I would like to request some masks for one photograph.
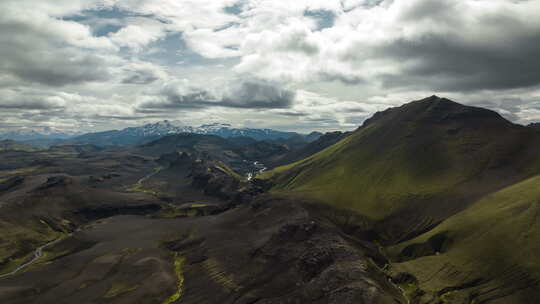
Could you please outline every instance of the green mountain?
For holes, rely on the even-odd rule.
[[[389,272],[410,297],[411,303],[529,303],[526,299],[540,299],[540,264],[536,255],[540,242],[539,210],[540,136],[534,129],[510,123],[494,111],[462,105],[446,99],[434,96],[375,114],[351,135],[332,146],[304,160],[267,172],[259,177],[271,185],[271,192],[287,197],[299,198],[344,211],[339,216],[327,214],[332,219],[357,235],[382,244],[394,262],[389,267]]]
[[[462,105],[443,98],[434,96],[375,114],[352,134],[336,144],[304,160],[271,171],[260,177],[270,179],[274,185],[273,192],[307,197],[332,206],[352,211],[371,220],[385,223],[388,240],[399,240],[418,233],[462,210],[484,195],[525,179],[540,172],[540,135],[532,129],[510,123],[494,111]]]
[[[282,165],[289,164],[306,158],[316,153],[321,151],[330,146],[338,142],[348,136],[351,132],[331,132],[323,134],[313,141],[307,144],[298,147],[276,157],[265,160],[265,164],[272,168]]]

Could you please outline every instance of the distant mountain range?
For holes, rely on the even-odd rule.
[[[169,121],[165,120],[160,122],[145,125],[138,127],[132,127],[119,130],[115,130],[86,134],[72,138],[66,142],[73,144],[92,144],[100,146],[107,146],[116,145],[120,146],[144,144],[165,136],[177,134],[188,133],[219,136],[223,138],[242,137],[248,137],[257,140],[268,140],[287,139],[298,136],[305,137],[307,141],[312,141],[317,139],[323,134],[316,132],[307,135],[303,135],[293,132],[286,132],[269,129],[235,128],[228,124],[208,124],[197,127],[175,125]]]
[[[0,140],[15,140],[20,141],[37,140],[50,139],[48,140],[59,139],[65,139],[73,137],[82,134],[80,133],[68,132],[58,129],[50,127],[40,127],[36,128],[24,128],[12,130],[0,130]]]

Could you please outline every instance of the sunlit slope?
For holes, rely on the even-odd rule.
[[[374,219],[382,219],[392,215],[400,215],[405,212],[437,221],[457,212],[485,194],[533,175],[539,171],[540,165],[538,133],[524,127],[512,124],[493,111],[463,105],[435,96],[378,113],[350,136],[330,147],[300,162],[273,170],[261,177],[272,180],[274,192],[307,197],[338,207],[354,211]]]
[[[455,303],[450,299],[468,299],[473,303],[536,303],[540,297],[540,226],[540,176],[536,176],[487,196],[465,210],[453,216],[431,231],[408,242],[395,247],[391,251],[397,260],[402,262],[393,266],[393,273],[410,273],[420,282],[418,287],[426,293],[422,298],[425,302],[435,295],[442,296],[446,292],[440,292],[449,287],[460,287],[446,295],[448,303]]]

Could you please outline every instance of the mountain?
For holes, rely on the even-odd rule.
[[[39,128],[23,128],[19,129],[9,130],[0,131],[0,139],[5,139],[21,141],[37,140],[41,140],[45,139],[49,140],[58,139],[66,139],[77,135],[77,133],[68,132],[66,131],[50,127],[41,127]]]
[[[131,127],[120,130],[113,130],[93,133],[89,133],[73,138],[68,141],[71,144],[90,144],[100,146],[126,146],[142,144],[146,143],[166,135],[182,133],[192,133],[192,128],[188,127],[179,127],[173,126],[169,121],[157,122],[159,123],[148,124],[141,127]]]
[[[540,243],[540,229],[537,218],[540,210],[538,188],[540,169],[540,134],[533,129],[511,123],[495,112],[480,108],[465,106],[444,98],[434,96],[377,113],[350,135],[321,152],[292,164],[277,168],[260,176],[271,188],[271,193],[300,200],[307,200],[326,211],[327,217],[357,237],[382,244],[394,262],[389,266],[389,274],[403,289],[412,303],[529,303],[530,299],[540,299],[540,264],[535,254]]]
[[[529,123],[531,124],[527,125],[527,127],[534,129],[538,131],[540,131],[540,123]]]
[[[68,141],[72,144],[90,144],[104,146],[116,145],[121,146],[138,145],[146,143],[167,135],[186,133],[191,133],[207,135],[215,135],[223,138],[240,137],[249,137],[258,140],[264,140],[285,139],[299,135],[293,132],[285,132],[268,129],[234,128],[227,124],[209,124],[198,127],[184,126],[177,126],[166,120],[165,121],[149,124],[139,127],[132,127],[121,130],[116,130],[84,134]]]
[[[324,135],[323,133],[316,131],[315,131],[305,136],[305,139],[309,142],[313,142],[317,140]]]
[[[531,129],[513,124],[495,112],[484,109],[464,106],[449,100],[435,96],[377,113],[356,131],[336,144],[302,161],[274,170],[273,180],[280,191],[309,195],[343,208],[360,213],[373,219],[379,220],[409,209],[421,209],[426,223],[436,223],[448,216],[460,211],[473,201],[490,192],[532,176],[540,170],[540,158],[536,155],[540,148],[540,136]]]
[[[286,139],[294,136],[298,136],[300,134],[293,132],[286,132],[269,129],[241,128],[234,128],[228,124],[222,124],[217,123],[204,125],[193,129],[193,133],[211,135],[215,135],[226,138],[235,137],[248,137],[252,138],[256,140],[263,140]]]

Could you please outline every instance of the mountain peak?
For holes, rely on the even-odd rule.
[[[436,95],[431,95],[433,96],[427,97],[421,100],[422,101],[439,101],[443,99],[443,98],[440,97]]]
[[[418,103],[426,105],[444,104],[458,106],[463,107],[467,107],[467,106],[456,102],[449,99],[448,98],[440,97],[436,95],[432,95],[432,96],[409,103],[409,104],[414,103]],[[403,105],[406,106],[407,104]]]
[[[494,111],[482,108],[461,104],[452,100],[434,95],[429,97],[404,104],[398,107],[390,108],[384,111],[375,113],[372,117],[366,120],[363,125],[363,127],[381,120],[390,120],[394,122],[408,122],[412,121],[428,123],[435,123],[439,124],[452,123],[471,125],[475,125],[488,123],[503,124],[512,124],[501,116],[501,115]]]

